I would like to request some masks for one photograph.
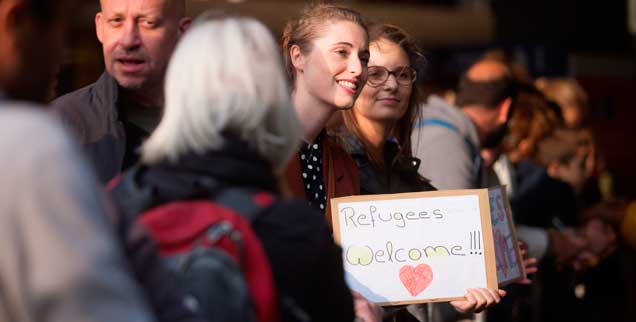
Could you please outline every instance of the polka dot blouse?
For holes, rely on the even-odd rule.
[[[322,171],[322,145],[321,147],[320,136],[315,142],[301,146],[300,152],[301,176],[303,180],[306,196],[310,206],[324,212],[326,205],[326,187],[324,183]]]

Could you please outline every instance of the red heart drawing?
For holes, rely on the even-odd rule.
[[[426,289],[429,286],[433,279],[433,272],[429,265],[424,264],[420,264],[415,267],[408,265],[406,265],[401,268],[399,273],[400,279],[403,284],[412,296],[416,296]]]

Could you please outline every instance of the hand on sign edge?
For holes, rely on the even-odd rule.
[[[504,290],[495,290],[484,288],[471,288],[466,291],[465,300],[451,301],[450,303],[459,313],[478,313],[489,307],[490,307],[500,302],[501,298],[507,294]]]

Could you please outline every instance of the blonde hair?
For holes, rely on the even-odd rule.
[[[584,116],[587,112],[588,98],[586,93],[577,81],[572,78],[540,78],[535,82],[535,86],[550,100],[558,104],[562,109],[570,107],[578,108]]]
[[[262,157],[270,161],[276,173],[281,173],[287,160],[295,150],[300,137],[300,127],[291,105],[290,96],[276,43],[264,25],[254,19],[245,17],[213,17],[208,15],[208,19],[196,23],[184,36],[175,51],[167,69],[165,85],[165,105],[163,117],[159,125],[142,147],[142,163],[155,163],[166,160],[174,163],[180,156],[189,153],[202,154],[209,150],[222,148],[225,134],[235,135],[257,150]]]
[[[558,111],[551,107],[544,95],[532,86],[528,85],[522,85],[519,89],[518,94],[514,102],[514,107],[509,124],[509,131],[504,141],[504,146],[509,153],[513,153],[509,157],[514,162],[518,161],[523,158],[529,158],[536,153],[537,144],[546,137],[552,135],[553,131],[561,125],[561,121],[557,115]]]

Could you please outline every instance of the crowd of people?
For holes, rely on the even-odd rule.
[[[60,62],[68,11],[79,3],[74,0],[0,0],[0,137],[2,172],[0,223],[3,241],[0,246],[0,319],[4,321],[402,321],[469,321],[484,310],[487,321],[585,321],[580,276],[621,254],[633,254],[636,207],[612,200],[603,185],[602,157],[586,122],[587,97],[574,79],[533,79],[499,53],[485,54],[463,74],[453,95],[424,95],[419,84],[427,60],[413,38],[399,26],[371,21],[354,10],[334,4],[313,4],[287,22],[279,43],[263,23],[249,17],[207,11],[193,20],[186,15],[185,0],[101,0],[95,19],[97,39],[102,43],[105,71],[95,82],[43,105]],[[506,183],[523,251],[525,267],[531,278],[502,289],[469,288],[463,300],[382,308],[347,287],[341,250],[332,239],[330,199],[344,196],[490,187]],[[620,296],[627,299],[635,297],[631,279]],[[586,285],[602,285],[598,277]],[[620,274],[634,278],[632,271]]]

